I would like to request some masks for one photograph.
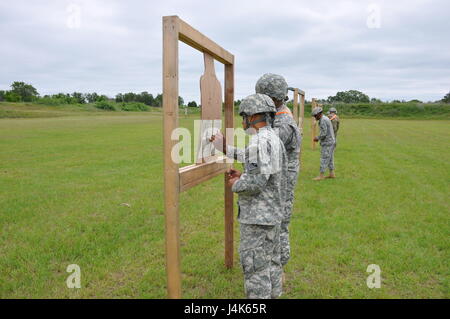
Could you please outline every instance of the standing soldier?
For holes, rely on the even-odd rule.
[[[312,114],[319,123],[320,131],[320,135],[314,138],[314,142],[320,141],[321,148],[320,167],[320,175],[312,180],[318,181],[325,179],[324,173],[328,167],[330,174],[327,178],[335,178],[334,169],[334,160],[335,138],[332,124],[329,118],[323,115],[323,111],[321,107],[317,107],[312,110]]]
[[[240,243],[239,252],[245,280],[244,284],[247,298],[278,298],[282,293],[282,268],[280,258],[280,224],[283,216],[286,193],[287,166],[286,153],[283,145],[271,126],[276,110],[272,100],[268,96],[261,94],[253,94],[243,100],[239,108],[239,113],[243,118],[242,124],[247,133],[252,135],[249,143],[245,150],[240,150],[225,143],[223,135],[219,133],[212,137],[213,145],[220,150],[225,150],[227,155],[244,162],[244,173],[232,169],[228,171],[228,184],[232,187],[232,191],[239,195],[238,205],[239,209],[238,218],[240,225]]]
[[[281,262],[284,267],[286,265],[290,257],[289,225],[292,213],[294,198],[294,193],[300,168],[300,163],[299,159],[300,155],[302,141],[300,131],[294,119],[290,110],[285,104],[287,97],[288,85],[283,76],[268,73],[263,75],[257,82],[255,88],[257,93],[265,94],[271,97],[277,109],[273,126],[284,145],[286,150],[288,163],[288,169],[287,192],[286,207],[281,226],[280,241],[281,239]]]
[[[337,144],[337,133],[339,129],[340,121],[338,115],[337,117],[337,112],[336,108],[333,107],[329,109],[328,116],[331,121],[333,128],[335,139],[335,147]]]

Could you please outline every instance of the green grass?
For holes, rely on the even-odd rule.
[[[117,105],[117,111],[113,111],[96,108],[94,104],[73,104],[51,105],[47,105],[47,106],[34,103],[20,103],[0,102],[0,118],[50,118],[55,117],[78,116],[82,116],[105,115],[105,114],[122,116],[141,112],[127,112],[120,110],[119,103],[111,103],[116,107]],[[161,113],[161,108],[150,107],[149,113]],[[128,103],[127,106],[131,108],[134,103]]]
[[[162,161],[162,119],[160,114],[149,112],[135,113],[94,112],[54,118],[0,119],[0,298],[166,298]],[[351,120],[343,117],[336,156],[337,179],[315,182],[311,180],[319,171],[319,150],[311,151],[307,124],[304,139],[302,163],[291,227],[292,258],[286,269],[287,281],[283,298],[449,298],[449,206],[448,201],[450,174],[449,153],[450,127],[448,121]],[[183,294],[185,298],[244,298],[242,275],[235,250],[235,268],[227,271],[223,265],[223,178],[218,177],[181,194],[180,200]],[[68,276],[66,269],[69,264],[78,264],[81,268],[82,289],[68,289],[65,282]],[[368,264],[377,264],[381,267],[382,289],[369,289],[366,285]],[[181,125],[191,127],[192,118],[180,118]],[[235,229],[236,247],[238,243],[238,223]]]

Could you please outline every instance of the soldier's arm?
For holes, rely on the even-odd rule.
[[[230,158],[235,158],[233,159],[237,160],[242,163],[245,161],[245,149],[240,149],[230,145],[227,145],[226,148],[226,156]]]
[[[239,194],[246,194],[250,195],[260,193],[265,187],[270,177],[270,174],[259,174],[245,173],[232,185],[232,191]]]
[[[321,121],[319,122],[320,124],[320,135],[318,137],[319,142],[320,140],[324,140],[326,138],[327,134],[327,126],[325,121]]]

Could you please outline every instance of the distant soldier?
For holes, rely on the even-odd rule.
[[[276,110],[272,100],[268,96],[261,94],[253,94],[244,99],[240,104],[239,113],[243,118],[242,124],[247,133],[252,135],[249,143],[245,150],[241,150],[226,144],[223,135],[219,133],[212,137],[212,141],[217,149],[226,151],[227,156],[232,157],[244,163],[244,172],[242,173],[234,169],[228,171],[229,178],[228,183],[232,187],[232,191],[239,195],[238,204],[239,209],[238,218],[240,225],[240,260],[244,274],[244,283],[247,298],[278,298],[282,293],[282,267],[280,259],[280,225],[284,212],[284,203],[286,199],[287,162],[285,150],[283,144],[274,131],[271,126]]]
[[[328,116],[331,121],[333,128],[335,139],[335,143],[337,146],[337,133],[339,129],[340,121],[338,115],[337,117],[337,112],[336,108],[333,107],[329,109]]]
[[[302,138],[298,127],[289,108],[285,104],[287,97],[288,85],[283,76],[269,73],[263,75],[257,82],[255,87],[256,93],[261,93],[270,96],[275,104],[277,111],[273,126],[284,145],[286,150],[288,162],[288,170],[287,193],[286,206],[281,227],[281,262],[284,267],[290,258],[289,226],[292,213],[294,198],[294,194],[300,168],[300,160],[299,160],[301,148]]]
[[[334,159],[335,139],[333,127],[331,122],[329,118],[323,115],[323,111],[321,107],[317,107],[312,110],[312,114],[319,123],[320,131],[320,135],[314,138],[315,143],[316,142],[320,141],[321,148],[320,167],[320,175],[313,179],[317,181],[325,178],[324,174],[327,168],[328,170],[329,168],[330,174],[327,178],[335,178],[334,167]]]

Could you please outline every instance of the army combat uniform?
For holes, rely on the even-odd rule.
[[[286,198],[287,162],[286,154],[283,144],[270,125],[261,128],[252,136],[248,145],[243,151],[227,145],[227,155],[244,162],[244,170],[241,176],[232,186],[232,191],[239,195],[238,204],[239,208],[238,219],[240,226],[240,244],[239,248],[240,260],[244,275],[244,284],[247,298],[278,298],[282,293],[282,268],[280,258],[280,225],[284,211],[284,203]],[[252,100],[250,96],[241,103],[241,109],[245,101]],[[275,108],[272,101],[267,97],[272,105],[275,114]]]
[[[286,149],[288,164],[287,187],[287,195],[284,215],[282,220],[280,233],[281,251],[281,262],[284,267],[290,258],[290,250],[289,231],[288,227],[291,219],[294,199],[294,194],[300,168],[300,159],[299,161],[302,140],[300,132],[296,123],[288,107],[284,105],[279,108],[278,107],[273,126],[275,131],[283,143]]]
[[[333,127],[331,121],[328,117],[323,115],[319,121],[320,134],[318,137],[321,146],[320,169],[320,173],[324,174],[327,168],[332,171],[334,171],[334,159],[335,139]]]
[[[278,108],[273,125],[275,131],[283,143],[286,150],[288,163],[287,194],[285,210],[281,225],[280,239],[281,245],[281,261],[283,266],[286,265],[290,257],[289,225],[291,220],[294,198],[295,187],[297,183],[300,166],[300,155],[302,138],[298,127],[289,108],[284,104]],[[284,101],[287,94],[288,86],[284,78],[278,75],[269,73],[263,75],[257,82],[255,88],[256,92],[266,94],[280,101]]]

